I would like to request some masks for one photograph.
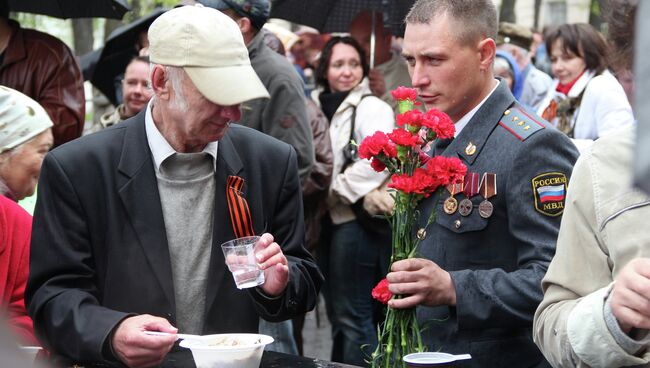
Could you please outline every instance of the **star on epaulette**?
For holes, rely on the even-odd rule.
[[[545,128],[544,125],[535,118],[527,113],[522,109],[518,107],[513,107],[513,108],[505,110],[498,124],[522,141],[524,141],[534,133]]]

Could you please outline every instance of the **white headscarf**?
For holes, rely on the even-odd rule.
[[[10,150],[31,139],[53,126],[51,119],[41,105],[29,97],[20,92],[4,86],[0,86],[0,153]]]

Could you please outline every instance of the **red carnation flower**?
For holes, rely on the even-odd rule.
[[[389,139],[385,133],[381,131],[377,131],[372,135],[365,138],[362,142],[359,147],[359,157],[365,159],[369,159],[379,155],[381,153],[390,158],[397,155],[396,149],[393,143]]]
[[[391,181],[388,186],[405,193],[414,194],[421,194],[427,196],[440,185],[440,181],[433,177],[425,170],[420,168],[416,168],[411,176],[407,174],[397,174],[392,176]]]
[[[426,167],[427,173],[442,185],[446,185],[460,182],[467,172],[467,168],[460,159],[453,157],[451,158],[439,156],[435,156],[428,161]]]
[[[397,125],[404,128],[404,125],[418,126],[418,127],[422,126],[422,119],[424,118],[424,114],[418,110],[411,110],[404,113],[397,115],[396,120]]]
[[[422,125],[427,127],[431,129],[436,133],[436,137],[442,139],[454,138],[455,126],[453,122],[446,113],[443,112],[434,108],[426,112],[422,120]]]
[[[406,147],[413,147],[417,146],[420,142],[420,137],[416,134],[412,134],[406,130],[402,129],[394,129],[388,136],[392,142],[398,145]]]
[[[382,172],[386,169],[386,165],[382,161],[375,157],[374,157],[371,162],[370,164],[373,169],[378,172]]]
[[[408,88],[401,86],[391,91],[391,94],[396,101],[404,100],[408,100],[415,101],[417,97],[417,93],[416,89],[412,88]]]
[[[377,300],[383,304],[387,304],[393,295],[388,289],[389,283],[384,277],[372,290],[372,297]]]

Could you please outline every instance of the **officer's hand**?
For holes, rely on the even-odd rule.
[[[382,72],[378,68],[374,68],[369,71],[368,77],[369,81],[369,86],[373,95],[379,97],[383,96],[386,92],[386,85],[384,77]]]
[[[172,347],[177,339],[175,335],[177,331],[166,319],[149,315],[140,315],[124,319],[118,326],[111,341],[112,350],[115,354],[116,358],[129,367],[134,368],[158,366]],[[151,336],[144,333],[144,331],[156,331],[167,332],[173,334],[172,336]]]
[[[394,205],[394,201],[392,197],[388,191],[383,187],[375,189],[370,192],[364,197],[363,206],[366,211],[371,215],[391,215]]]
[[[256,246],[256,256],[260,269],[264,270],[265,282],[260,286],[267,295],[274,296],[280,295],[286,287],[289,277],[289,271],[288,262],[279,245],[275,243],[272,235],[268,233],[264,233],[260,238]]]
[[[404,295],[403,299],[393,299],[389,301],[389,307],[398,309],[414,307],[418,305],[434,306],[443,305],[456,305],[456,293],[449,273],[442,269],[436,264],[430,260],[415,258],[405,260],[399,261],[394,263],[391,268],[391,272],[386,277],[389,284],[389,289],[391,293]]]
[[[623,331],[627,333],[633,328],[646,329],[650,329],[650,259],[646,258],[637,258],[629,262],[620,272],[617,276],[614,284],[610,301],[612,311]]]

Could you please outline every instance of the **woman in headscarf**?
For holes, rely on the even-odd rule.
[[[550,53],[554,83],[542,104],[538,113],[570,137],[582,153],[599,137],[619,130],[623,126],[633,124],[634,120],[631,108],[623,89],[617,80],[608,70],[608,47],[604,37],[589,24],[564,24],[549,32],[545,39],[547,48]]]
[[[9,324],[19,338],[21,344],[30,345],[39,344],[34,336],[32,321],[25,311],[24,294],[29,266],[29,251],[32,221],[31,216],[15,202],[34,193],[43,158],[53,144],[51,128],[53,124],[45,110],[36,102],[22,93],[0,85],[0,300],[0,304]]]
[[[510,53],[499,50],[497,50],[493,68],[495,76],[505,79],[515,99],[520,100],[523,89],[523,80],[521,72],[517,63]]]

